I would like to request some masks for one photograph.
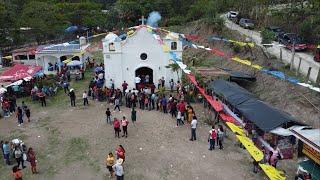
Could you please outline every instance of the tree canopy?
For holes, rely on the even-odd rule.
[[[237,0],[134,0],[11,0],[9,1],[0,1],[0,47],[18,45],[36,41],[39,43],[49,40],[72,36],[72,34],[66,34],[64,30],[68,27],[73,25],[86,27],[90,29],[96,29],[111,30],[115,28],[121,29],[139,24],[139,19],[143,14],[146,18],[151,11],[159,11],[162,17],[160,26],[182,25],[187,22],[202,19],[216,30],[220,31],[223,24],[219,14],[232,10],[239,11],[242,15],[253,19],[258,27],[262,27],[270,25],[275,25],[282,26],[285,30],[299,33],[306,40],[311,43],[315,43],[319,42],[320,16],[320,0],[245,0],[241,1]],[[32,29],[28,31],[21,30],[21,27],[28,27]]]

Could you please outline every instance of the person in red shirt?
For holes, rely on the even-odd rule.
[[[185,117],[186,107],[186,105],[184,101],[180,101],[177,106],[178,110],[181,112],[181,116]]]
[[[122,158],[124,163],[125,159],[125,150],[122,145],[119,145],[117,149],[116,150],[117,159],[121,158],[121,160]]]
[[[151,89],[151,90],[152,95],[155,91],[155,87],[156,88],[154,83],[152,83],[150,87]]]
[[[116,118],[114,118],[113,127],[114,125],[115,137],[121,138],[120,137],[119,135],[120,131],[120,123],[118,119]]]
[[[17,165],[13,167],[12,170],[12,174],[14,178],[14,180],[22,180],[22,173],[20,168],[19,170],[19,168]]]
[[[36,158],[35,153],[32,148],[29,148],[27,153],[28,161],[30,162],[32,174],[36,174],[38,173],[36,167],[36,162],[37,162]]]
[[[127,90],[128,86],[128,85],[125,80],[122,84],[123,91],[123,95],[125,95],[125,91]]]
[[[9,111],[9,107],[10,105],[8,100],[7,99],[3,100],[2,107],[2,108],[4,112],[4,116],[6,117],[9,117],[10,116]]]

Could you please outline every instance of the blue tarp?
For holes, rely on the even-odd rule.
[[[231,42],[229,40],[222,37],[216,36],[212,36],[208,38],[209,43],[211,41],[217,40],[218,41]]]
[[[78,30],[78,26],[71,26],[67,28],[66,27],[65,32],[71,33],[74,32]]]
[[[43,71],[39,71],[32,76],[34,77],[41,77],[45,74],[44,73]]]
[[[280,71],[274,71],[266,69],[262,69],[261,71],[274,76],[280,79],[289,81],[290,82],[296,84],[300,82],[299,80],[293,77],[287,76],[282,72]]]

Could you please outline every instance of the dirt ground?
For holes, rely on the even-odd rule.
[[[114,152],[117,145],[122,144],[126,150],[126,160],[124,167],[126,179],[201,179],[265,179],[263,173],[257,174],[252,173],[251,159],[247,152],[239,147],[236,142],[235,137],[231,132],[227,132],[224,150],[209,151],[207,140],[209,126],[203,122],[207,116],[201,104],[193,104],[196,112],[199,117],[199,124],[197,132],[197,141],[190,142],[190,126],[175,127],[175,120],[168,115],[155,111],[138,110],[137,114],[138,118],[136,124],[130,123],[128,128],[129,138],[114,138],[112,125],[106,124],[104,113],[107,107],[113,106],[104,102],[89,101],[90,107],[83,107],[80,98],[77,102],[77,108],[70,107],[68,97],[61,91],[58,96],[48,100],[48,107],[42,107],[37,103],[27,101],[27,105],[31,107],[32,117],[32,123],[26,123],[21,127],[17,127],[17,120],[13,117],[0,119],[0,135],[1,139],[9,140],[18,137],[34,148],[37,154],[40,174],[31,175],[29,166],[23,170],[24,179],[74,179],[87,180],[108,179],[106,175],[105,157],[109,151]],[[0,168],[0,180],[12,179],[10,168],[1,163]],[[114,112],[112,116],[120,118],[124,115],[129,118],[129,109],[122,107],[122,112]],[[83,85],[73,83],[71,87],[75,87],[78,97],[84,89]]]
[[[104,160],[106,155],[109,151],[113,152],[118,144],[122,144],[125,148],[127,152],[126,162],[124,166],[126,179],[172,179],[173,177],[177,179],[213,179],[229,179],[233,178],[244,179],[250,179],[251,175],[248,159],[240,149],[234,146],[230,139],[226,140],[226,149],[222,151],[217,150],[213,152],[208,152],[206,138],[209,127],[205,125],[200,125],[198,133],[198,141],[194,142],[189,142],[190,130],[187,126],[176,128],[174,120],[168,116],[158,112],[138,111],[138,121],[135,125],[129,124],[129,137],[117,139],[114,136],[112,127],[105,122],[104,117],[104,112],[107,106],[106,103],[91,102],[89,108],[72,108],[67,106],[54,108],[53,107],[41,108],[41,113],[34,112],[33,121],[20,128],[16,126],[16,120],[12,118],[1,121],[1,135],[5,136],[13,130],[18,132],[25,136],[23,139],[27,144],[34,147],[39,156],[39,165],[40,174],[31,176],[28,168],[23,171],[27,175],[28,179],[45,179],[49,178],[56,179],[104,179],[105,173]],[[1,179],[7,179],[6,175],[10,173],[9,168],[2,167],[1,175]],[[114,113],[115,116],[120,117],[124,115],[128,116],[129,110],[125,109],[120,113]],[[69,143],[77,139],[77,143]]]

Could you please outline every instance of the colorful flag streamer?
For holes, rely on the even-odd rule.
[[[271,180],[285,180],[286,178],[283,171],[281,171],[277,169],[270,165],[266,164],[260,164],[259,162],[259,165],[261,168],[270,179]]]

